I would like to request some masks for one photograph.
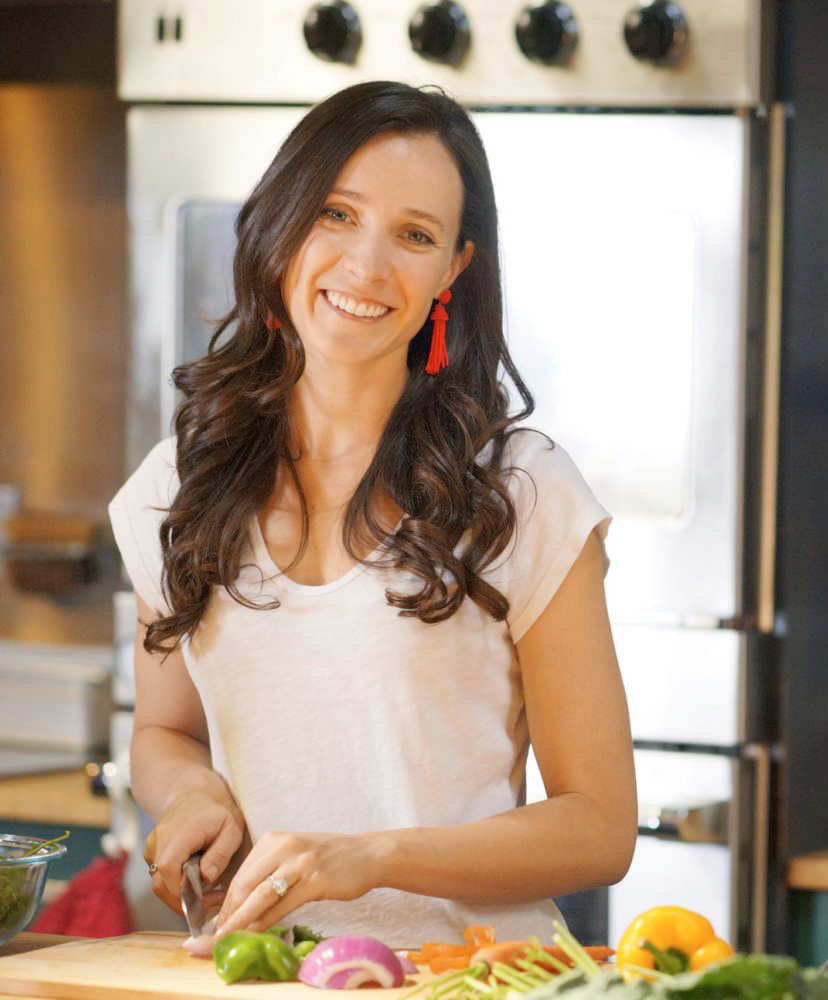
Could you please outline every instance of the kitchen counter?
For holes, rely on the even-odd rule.
[[[160,996],[182,1000],[272,1000],[277,992],[280,1000],[316,1000],[318,991],[298,981],[280,983],[262,982],[224,983],[216,973],[212,962],[190,957],[181,946],[187,935],[179,932],[136,932],[125,936],[99,939],[53,937],[22,933],[0,951],[0,998],[15,996],[70,1000],[151,1000]],[[400,987],[380,991],[384,1000],[405,1000],[415,986],[435,978],[423,970]],[[340,993],[341,1000],[366,1000],[365,991],[350,990]]]
[[[72,940],[78,940],[76,938],[59,935],[21,932],[0,948],[0,957],[24,953],[57,944]]]
[[[26,953],[42,948],[68,941],[75,940],[75,938],[56,935],[21,932],[0,948],[0,957]],[[11,995],[0,991],[0,998],[6,998]],[[41,1000],[58,1000],[58,998],[45,997]]]
[[[793,858],[789,861],[787,879],[789,888],[806,890],[823,891],[828,890],[828,850],[825,850]]]
[[[89,777],[83,770],[0,778],[0,820],[37,823],[71,827],[80,826],[108,829],[110,825],[110,807],[108,798],[92,794]]]

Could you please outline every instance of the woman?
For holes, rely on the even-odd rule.
[[[253,843],[227,890],[218,919],[220,934],[241,927],[260,929],[286,918],[332,933],[372,932],[394,945],[455,938],[470,921],[492,923],[500,937],[547,936],[558,911],[549,897],[621,879],[629,864],[636,832],[635,789],[627,712],[604,602],[602,541],[609,521],[564,451],[542,435],[511,426],[532,410],[532,399],[513,366],[503,338],[495,204],[485,153],[468,115],[448,96],[379,81],[350,88],[316,106],[292,132],[240,213],[234,273],[235,305],[218,329],[207,357],[175,371],[184,399],[176,417],[176,437],[157,446],[111,504],[112,522],[139,601],[132,778],[136,798],[158,822],[146,846],[154,890],[176,908],[182,862],[198,850],[205,880],[219,880],[247,833]],[[550,797],[528,806],[519,804],[530,737]],[[524,401],[523,413],[508,416],[504,372]],[[546,221],[527,220],[542,252]]]

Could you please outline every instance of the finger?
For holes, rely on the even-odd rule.
[[[236,851],[231,858],[227,866],[212,887],[225,893],[252,849],[246,830],[244,830],[241,843]]]
[[[156,862],[158,869],[154,878],[160,878],[159,888],[154,890],[170,907],[178,912],[182,912],[180,897],[183,879],[187,876],[183,875],[183,866],[190,854],[185,850],[176,849],[172,844],[168,848],[159,853]]]
[[[269,921],[263,926],[270,926],[278,920],[270,918],[270,912],[281,908],[277,905],[281,902],[268,880],[258,884],[237,909],[230,914],[224,922],[220,914],[217,920],[217,934],[222,937],[226,934],[234,930],[249,928],[265,919]],[[286,911],[295,908],[295,902]]]
[[[158,871],[153,875],[151,882],[151,886],[154,893],[157,896],[172,910],[177,913],[183,914],[183,910],[178,892],[171,893],[167,885]]]
[[[204,844],[193,830],[177,830],[171,836],[169,831],[163,831],[162,836],[157,839],[155,863],[163,881],[167,898],[178,898],[180,894],[183,865],[192,854],[202,849]]]
[[[307,901],[299,898],[298,894],[290,898],[288,893],[284,898],[280,900],[250,925],[248,929],[258,932],[264,931],[275,924],[282,923],[292,911]]]
[[[283,839],[263,838],[242,863],[227,890],[227,894],[216,924],[220,927],[245,901],[261,884],[267,876],[276,870],[284,860],[285,844]]]
[[[145,843],[144,860],[152,867],[151,876],[151,884],[153,892],[171,909],[179,913],[183,912],[181,906],[179,896],[180,872],[180,865],[176,876],[175,852],[171,852],[169,848],[159,853],[158,845],[157,826],[148,835]]]
[[[180,895],[182,875],[182,862],[163,862],[159,861],[157,874],[153,877],[153,890],[172,908],[181,913]]]
[[[258,918],[248,925],[248,929],[255,931],[263,931],[275,924],[284,922],[291,913],[306,903],[318,900],[319,896],[311,893],[309,883],[297,872],[286,875],[282,869],[277,873],[284,877],[289,887],[286,893],[281,897],[274,892],[275,899],[269,909],[260,914]],[[264,884],[272,887],[266,879]]]
[[[146,839],[145,846],[143,855],[144,859],[148,865],[153,863],[156,849],[156,832],[154,827]]]
[[[242,842],[243,832],[237,825],[225,821],[215,839],[205,850],[200,863],[200,869],[202,877],[208,884],[215,884],[227,867]]]
[[[226,893],[222,890],[210,889],[204,891],[202,899],[203,906],[206,911],[219,908],[225,899]]]

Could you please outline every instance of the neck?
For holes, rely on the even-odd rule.
[[[401,367],[399,358],[393,355],[368,365],[333,365],[322,359],[307,358],[305,369],[291,396],[293,432],[302,460],[332,461],[374,454],[391,412],[402,394],[408,374],[405,365]]]

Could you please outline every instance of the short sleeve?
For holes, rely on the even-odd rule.
[[[520,430],[511,436],[505,458],[512,469],[508,476],[508,484],[516,509],[516,529],[506,553],[485,577],[509,599],[510,608],[507,620],[513,642],[519,641],[539,617],[556,592],[580,553],[590,533],[596,528],[603,544],[612,517],[594,496],[569,454],[559,445],[536,431]]]
[[[156,445],[111,501],[109,507],[109,514],[115,538],[124,565],[136,592],[147,605],[157,613],[167,615],[170,610],[164,598],[162,587],[162,571],[163,565],[159,529],[178,488],[178,479],[175,466],[175,438],[167,438]]]

